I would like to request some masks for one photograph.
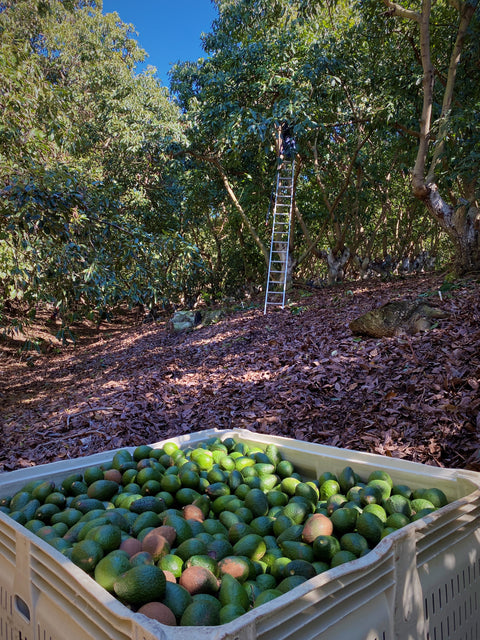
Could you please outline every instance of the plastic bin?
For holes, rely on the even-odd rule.
[[[418,487],[440,487],[453,502],[425,518],[408,525],[387,537],[368,555],[323,573],[276,599],[249,612],[232,622],[218,627],[168,627],[129,610],[59,552],[0,512],[0,640],[191,640],[193,633],[196,640],[479,640],[480,634],[480,474],[466,471],[441,469],[386,457],[239,430],[227,431],[209,430],[173,439],[181,446],[200,442],[210,436],[233,437],[240,442],[262,444],[275,443],[301,474],[311,478],[326,470],[337,472],[349,464],[363,477],[376,468],[385,469],[396,482]],[[73,472],[111,459],[114,451],[82,458],[43,465],[0,475],[0,496],[10,495],[34,478],[59,480]]]

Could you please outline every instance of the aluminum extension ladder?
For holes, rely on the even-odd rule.
[[[284,309],[288,276],[288,260],[291,224],[294,198],[294,178],[295,164],[294,160],[283,160],[277,172],[274,210],[266,290],[264,310],[265,315],[268,306],[279,306]]]

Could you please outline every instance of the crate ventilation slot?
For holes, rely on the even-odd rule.
[[[472,588],[478,580],[480,573],[480,559],[477,564],[472,564],[461,571],[447,583],[440,587],[424,599],[426,621],[431,623],[431,629],[427,633],[426,640],[447,640],[452,637],[461,638],[467,640],[476,640],[480,638],[478,634],[480,630],[480,611],[479,592]],[[459,599],[456,607],[453,602],[457,597]],[[450,612],[446,613],[448,603]]]
[[[28,623],[30,622],[30,610],[26,602],[21,598],[17,595],[15,595],[14,602],[15,602],[15,606],[17,610]]]

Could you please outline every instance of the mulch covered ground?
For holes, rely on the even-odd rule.
[[[444,280],[440,275],[421,275],[390,282],[368,281],[308,292],[296,291],[290,307],[263,315],[263,305],[233,312],[216,324],[173,336],[165,330],[165,321],[147,324],[119,319],[87,335],[80,329],[76,346],[20,359],[8,340],[0,344],[0,472],[129,445],[155,442],[168,437],[216,427],[220,429],[241,428],[418,461],[437,466],[480,469],[480,280],[470,278],[438,292]],[[390,300],[415,298],[422,294],[426,301],[451,313],[428,332],[416,336],[375,339],[352,336],[347,324],[357,316]]]

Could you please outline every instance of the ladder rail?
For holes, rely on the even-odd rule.
[[[286,165],[290,164],[284,160],[277,172],[272,228],[267,277],[267,282],[264,309],[266,315],[268,305],[285,307],[286,288],[288,277],[288,262],[294,194],[294,180],[295,162],[294,158],[291,162],[291,169]],[[282,174],[282,169],[285,165],[289,170],[289,175]],[[284,277],[271,280],[274,274],[279,274]],[[283,265],[282,269],[278,271],[277,264]],[[275,300],[270,300],[269,296],[275,296]],[[278,296],[281,296],[281,302],[278,301]],[[276,290],[280,285],[281,291]]]

